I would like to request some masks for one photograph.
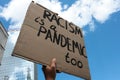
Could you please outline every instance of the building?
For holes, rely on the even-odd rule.
[[[6,43],[8,38],[8,34],[6,30],[0,21],[0,65],[1,63],[1,62],[5,48]]]
[[[37,80],[37,67],[35,63],[28,61],[27,61],[23,59],[12,56],[11,55],[13,51],[13,49],[15,44],[11,42],[11,34],[9,34],[8,41],[7,41],[3,57],[1,63],[2,65],[0,67],[0,80]],[[16,32],[11,32],[14,33]]]

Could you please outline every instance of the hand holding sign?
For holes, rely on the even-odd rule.
[[[57,59],[53,58],[50,65],[44,66],[43,66],[42,70],[43,68],[44,75],[46,79],[47,80],[55,80],[56,74],[56,60]]]

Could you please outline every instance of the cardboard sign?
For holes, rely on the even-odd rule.
[[[32,2],[29,7],[28,11],[27,11],[25,19],[19,36],[15,47],[13,53],[14,56],[22,57],[22,58],[46,65],[50,64],[52,58],[56,58],[57,60],[57,69],[64,72],[74,75],[90,80],[90,76],[87,58],[84,42],[82,33],[80,28],[75,25],[72,23],[70,23],[62,18],[58,16],[59,15],[51,11],[36,3]]]

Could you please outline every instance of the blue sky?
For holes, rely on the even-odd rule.
[[[115,2],[113,0],[109,0],[103,1],[105,0],[100,0],[97,2],[91,2],[87,1],[90,3],[85,2],[85,4],[83,0],[45,0],[42,2],[40,2],[44,0],[36,0],[37,1],[42,5],[48,7],[50,6],[46,6],[45,2],[50,2],[48,3],[51,7],[52,6],[52,9],[50,10],[56,11],[64,18],[74,23],[82,28],[84,32],[84,36],[85,44],[87,52],[90,70],[92,80],[119,80],[120,78],[120,57],[120,33],[120,1],[118,0]],[[6,4],[10,3],[10,1],[12,6],[12,1],[14,2],[15,0],[0,0],[0,20],[6,28],[6,29],[11,28],[16,28],[13,26],[18,26],[22,24],[21,21],[24,20],[20,18],[16,18],[16,13],[18,16],[17,12],[11,13],[13,12],[9,13],[12,15],[6,14],[7,11],[14,11],[8,8],[11,7],[10,4],[5,7]],[[63,73],[58,73],[57,76],[56,80],[67,80],[65,79],[72,80],[81,80],[83,79],[74,76]],[[41,65],[38,65],[39,76],[39,80],[44,80],[44,78],[43,74],[41,70]],[[77,13],[79,14],[78,16],[70,15],[75,13],[73,13],[69,10],[74,9],[74,6],[77,11],[81,10],[82,11]],[[52,2],[50,1],[56,1],[56,5],[62,6],[62,9],[64,9],[63,13],[59,6],[57,9],[57,10],[53,8],[54,7]],[[31,0],[27,0],[26,3],[29,4]],[[92,9],[87,6],[93,6]],[[5,9],[6,7],[6,13],[5,11],[4,13]],[[76,4],[77,6],[74,5],[76,2]],[[86,10],[84,13],[84,9]],[[22,2],[22,0],[21,0],[21,4]],[[22,14],[25,15],[25,13]],[[81,17],[79,16],[80,14],[81,16]],[[78,4],[79,2],[79,5],[77,5]],[[98,6],[95,5],[97,4]],[[81,18],[76,18],[79,17]],[[73,18],[74,16],[74,20]]]

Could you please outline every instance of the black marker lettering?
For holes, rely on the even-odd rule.
[[[65,47],[67,45],[66,41],[66,37],[63,35],[61,35],[61,47]]]
[[[44,25],[44,19],[40,19],[40,17],[36,17],[38,18],[35,18],[35,22],[39,23],[40,25]]]
[[[51,20],[50,19],[51,23],[54,19],[56,21],[57,25],[59,25],[58,18],[57,20],[56,14],[53,14]]]
[[[71,28],[69,31],[69,32],[74,33],[74,31],[73,24],[71,23],[69,23],[69,27]]]
[[[39,22],[40,25],[44,25],[44,19],[41,19],[41,22]]]
[[[64,20],[61,18],[58,19],[59,24],[57,25],[59,25],[63,28],[65,28],[65,26],[61,24],[63,22],[60,22]]]
[[[58,32],[54,31],[53,43],[54,43],[56,42],[58,46],[60,42],[60,38],[61,38],[59,33],[57,37],[57,33]]]
[[[71,52],[74,51],[70,49],[70,46],[72,46],[70,42],[72,40],[69,38],[67,38],[67,43],[66,41],[67,45],[67,49]]]
[[[49,29],[46,35],[45,39],[48,39],[48,37],[51,41],[52,43],[52,35],[50,30]]]
[[[55,31],[56,32],[57,32],[56,27],[55,25],[51,25],[50,28],[51,29]]]
[[[41,26],[40,26],[37,36],[40,36],[41,31],[42,33],[46,33],[47,31],[45,27]]]
[[[79,60],[77,66],[80,68],[84,67],[83,66],[82,62],[80,61]]]
[[[81,50],[81,53],[86,59],[87,57],[84,52],[85,47],[83,46]]]
[[[76,65],[77,62],[76,61],[73,57],[71,60],[71,64],[74,65]]]
[[[80,34],[81,38],[83,37],[82,34],[81,30],[79,30],[81,29],[76,26],[75,29],[75,34]]]
[[[65,25],[67,27],[65,27],[67,31],[68,27],[68,23],[69,22],[65,21]]]
[[[43,18],[45,18],[46,19],[47,18],[50,22],[51,20],[51,14],[48,10],[44,10]]]
[[[40,21],[37,20],[41,17],[37,17],[36,19],[35,17],[35,22],[39,23],[38,22]]]
[[[81,49],[81,45],[77,43],[79,42],[75,42],[73,39],[72,43],[73,47],[72,45],[73,49],[73,52],[75,52],[75,49],[78,49],[80,55],[82,55],[81,52],[82,54]]]
[[[67,53],[67,55],[65,57],[66,62],[69,63],[71,62],[68,60],[69,56],[69,53]]]
[[[70,65],[77,66],[79,68],[83,68],[83,65],[81,61],[77,61],[75,58],[71,58],[70,59],[69,54],[68,52],[65,56],[65,60],[66,62],[72,64]]]

